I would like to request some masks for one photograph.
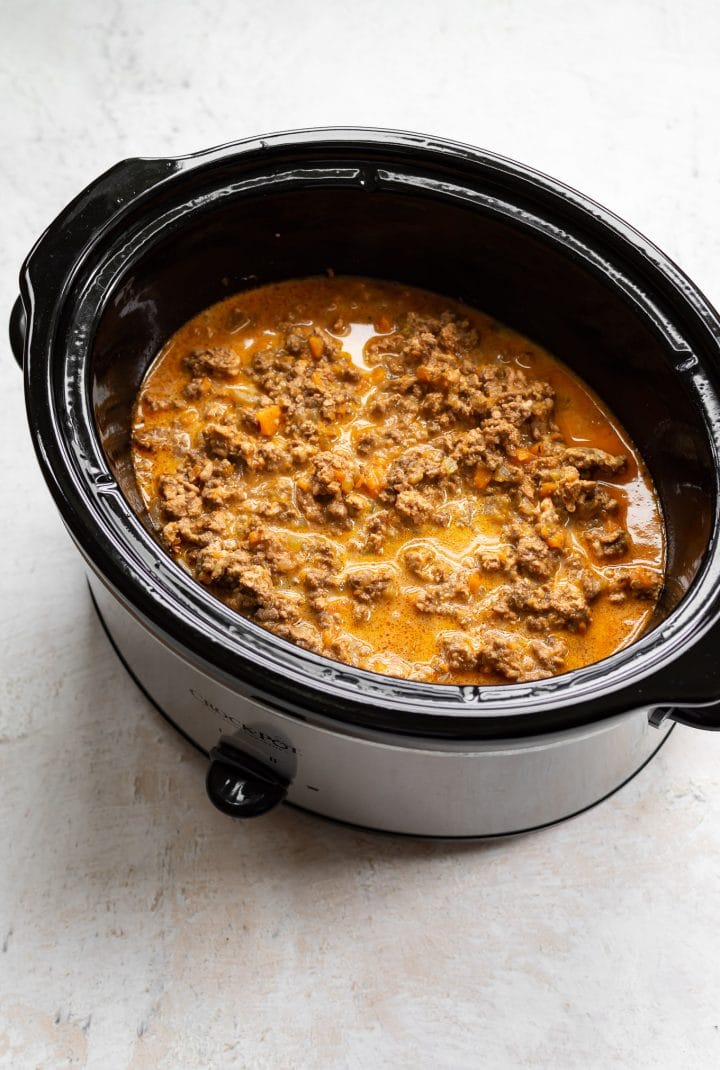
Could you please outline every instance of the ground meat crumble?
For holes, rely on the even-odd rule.
[[[215,345],[211,329],[197,329],[198,340],[179,360],[177,396],[165,396],[150,378],[140,396],[133,442],[137,473],[153,470],[152,508],[165,543],[199,581],[248,618],[299,646],[366,668],[381,664],[372,644],[347,631],[348,618],[360,626],[392,611],[398,599],[436,631],[435,657],[423,671],[408,661],[400,674],[440,681],[468,675],[490,682],[533,681],[564,671],[571,637],[587,633],[597,603],[652,605],[661,587],[660,570],[635,563],[617,486],[626,475],[627,456],[567,442],[556,420],[555,393],[550,383],[506,359],[480,359],[478,330],[453,311],[434,316],[407,313],[365,345],[366,367],[358,367],[342,347],[348,324],[335,314],[328,328],[293,320],[245,353],[234,342],[255,330],[254,316],[238,305],[227,312],[226,335]],[[480,521],[495,524],[496,540],[486,539],[461,558],[437,552],[431,536],[460,523],[470,530]],[[196,432],[188,415],[194,412],[201,424]],[[162,459],[165,471],[151,469]]]

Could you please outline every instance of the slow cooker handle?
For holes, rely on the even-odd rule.
[[[280,774],[240,750],[227,740],[222,740],[209,752],[210,764],[206,778],[206,788],[209,799],[221,812],[235,818],[248,818],[262,815],[277,806],[287,796],[288,782]]]
[[[651,719],[651,723],[658,724],[667,717],[681,724],[706,730],[720,731],[720,620],[707,630],[703,636],[678,659],[655,675],[652,679],[651,688],[662,704]]]
[[[24,356],[25,342],[27,330],[27,319],[24,305],[21,297],[18,297],[13,306],[10,317],[9,326],[9,333],[11,347],[15,360],[22,371],[24,364]]]
[[[42,334],[42,319],[53,315],[59,286],[67,281],[67,274],[73,272],[79,256],[85,252],[90,239],[98,240],[101,235],[121,226],[124,216],[136,210],[140,198],[154,196],[165,181],[181,170],[197,165],[197,158],[213,156],[211,152],[186,157],[170,158],[131,158],[120,161],[92,182],[61,213],[38,240],[26,260],[21,272],[21,292],[26,296],[17,298],[11,313],[9,326],[11,347],[17,363],[23,368],[28,328],[28,314],[34,325],[37,318]],[[43,295],[37,304],[36,295]]]
[[[676,722],[690,727],[713,731],[720,731],[720,703],[707,707],[675,707],[669,710],[668,716]]]

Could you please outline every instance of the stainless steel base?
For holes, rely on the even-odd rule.
[[[187,736],[206,753],[222,736],[233,738],[240,749],[275,767],[291,781],[287,801],[329,818],[384,831],[439,837],[489,837],[526,831],[570,817],[604,799],[634,775],[662,745],[673,726],[666,720],[658,729],[648,724],[648,709],[639,709],[596,725],[552,735],[505,742],[451,742],[346,728],[320,716],[302,721],[241,694],[178,655],[163,642],[91,573],[89,579],[95,602],[109,636],[132,675],[160,710]]]

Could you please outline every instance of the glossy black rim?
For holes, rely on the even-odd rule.
[[[581,194],[531,169],[471,147],[385,130],[310,130],[251,140],[175,160],[139,160],[122,162],[87,188],[47,230],[25,263],[20,287],[28,316],[25,368],[28,411],[39,461],[66,524],[90,565],[131,609],[187,657],[231,680],[234,687],[303,717],[317,713],[343,721],[401,733],[466,738],[522,736],[566,729],[639,706],[713,700],[718,684],[687,658],[720,617],[717,485],[715,530],[701,571],[689,593],[662,626],[604,662],[545,681],[488,688],[420,684],[353,669],[301,650],[239,617],[195,583],[162,552],[129,507],[109,470],[94,424],[87,373],[94,329],[119,268],[171,227],[181,226],[191,190],[195,207],[206,198],[249,195],[273,182],[307,184],[313,161],[318,180],[374,188],[380,183],[403,183],[419,196],[458,198],[480,210],[503,214],[513,225],[532,227],[615,286],[677,353],[676,369],[693,395],[716,457],[720,448],[718,378],[720,366],[720,321],[710,305],[675,265],[637,232]],[[178,187],[178,198],[161,212],[152,208],[153,197]]]

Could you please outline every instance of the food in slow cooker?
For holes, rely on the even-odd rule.
[[[649,473],[625,432],[597,396],[560,362],[513,330],[462,304],[398,284],[346,276],[280,282],[230,297],[195,316],[168,341],[145,376],[134,410],[132,440],[134,471],[148,511],[167,549],[196,579],[240,614],[308,650],[371,671],[430,682],[491,684],[537,680],[597,661],[637,639],[651,618],[663,583],[665,552],[661,511]]]

